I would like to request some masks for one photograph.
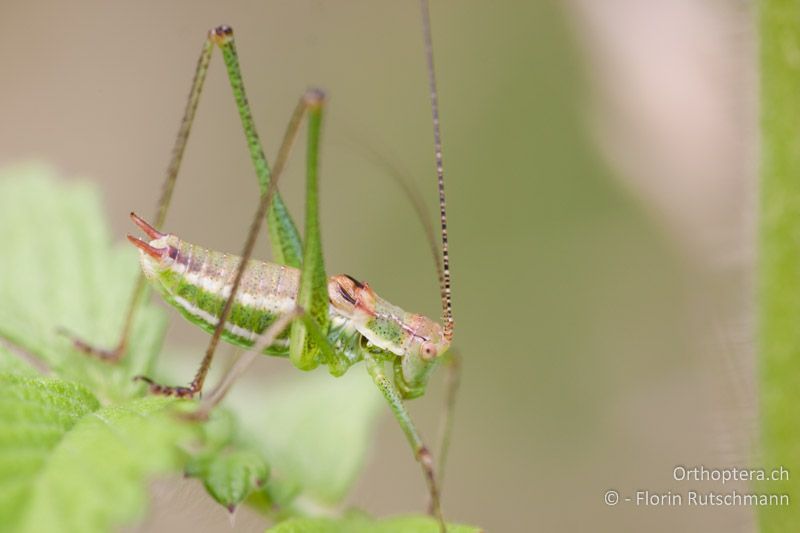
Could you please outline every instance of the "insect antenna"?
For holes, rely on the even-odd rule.
[[[428,0],[420,0],[422,23],[431,105],[437,180],[438,184],[441,232],[441,266],[439,283],[442,303],[444,324],[444,336],[450,341],[453,336],[454,324],[452,308],[447,225],[442,148],[439,114],[438,95],[435,74],[430,16]]]

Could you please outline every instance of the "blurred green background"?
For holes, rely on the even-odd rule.
[[[597,62],[584,3],[433,1],[432,12],[443,126],[450,221],[456,340],[464,359],[464,374],[443,501],[449,519],[484,526],[487,531],[747,531],[753,522],[748,509],[641,508],[603,505],[605,490],[686,490],[671,479],[674,465],[728,466],[749,460],[750,373],[739,366],[741,348],[720,331],[736,316],[746,279],[735,259],[710,272],[692,237],[705,228],[671,213],[607,164],[591,133],[598,115],[616,113],[614,108],[597,111],[599,84],[617,79],[614,63]],[[325,88],[329,95],[322,154],[322,218],[327,271],[346,272],[368,281],[383,296],[409,310],[439,316],[435,273],[414,211],[382,168],[369,162],[374,149],[414,178],[432,207],[435,197],[430,117],[416,1],[259,1],[233,2],[4,2],[0,10],[0,46],[4,71],[0,97],[0,164],[38,158],[54,165],[65,175],[95,181],[102,190],[114,232],[121,240],[132,229],[126,216],[132,209],[151,217],[205,30],[222,22],[234,26],[250,98],[268,155],[272,155],[297,97],[311,84]],[[168,230],[209,247],[238,252],[257,201],[256,183],[220,58],[215,56],[167,224]],[[424,482],[388,409],[368,466],[348,501],[380,515],[420,510],[425,502]],[[138,530],[226,531],[229,518],[192,481],[168,480],[155,485],[153,513]],[[433,440],[442,391],[440,374],[426,396],[411,405],[425,435]],[[301,156],[295,157],[280,187],[298,218],[303,206]],[[174,314],[167,342],[201,351],[206,337]],[[630,146],[662,181],[674,170],[634,143]],[[295,372],[285,361],[262,360],[254,371],[272,377]],[[237,516],[235,530],[264,530],[258,517],[243,511]],[[729,194],[704,198],[739,208],[740,188]],[[624,94],[634,103],[646,99],[633,88]],[[633,31],[630,47],[643,46]],[[670,71],[676,79],[693,72]],[[265,240],[258,255],[268,257]]]

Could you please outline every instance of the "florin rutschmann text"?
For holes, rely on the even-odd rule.
[[[604,503],[608,506],[615,506],[620,503],[642,507],[719,506],[723,507],[752,506],[788,506],[791,502],[788,494],[776,492],[760,492],[738,489],[718,490],[701,490],[696,486],[683,490],[666,490],[638,489],[624,492],[613,489],[607,490],[604,495]],[[731,467],[709,468],[702,465],[694,466],[677,465],[672,470],[672,481],[682,483],[717,483],[721,485],[731,482],[745,483],[752,482],[779,482],[788,481],[790,476],[789,471],[782,466],[772,469]]]

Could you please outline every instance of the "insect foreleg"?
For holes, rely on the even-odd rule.
[[[441,531],[447,531],[441,510],[437,480],[435,473],[434,462],[431,453],[422,440],[403,402],[399,391],[391,380],[385,375],[383,363],[367,350],[363,350],[364,358],[368,372],[388,403],[400,426],[405,434],[414,454],[422,469],[429,489],[431,514],[439,521]]]

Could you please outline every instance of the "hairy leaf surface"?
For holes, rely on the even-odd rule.
[[[3,520],[0,529],[23,532],[59,531],[68,532],[106,531],[133,518],[142,512],[147,499],[146,479],[156,473],[172,471],[180,466],[182,454],[177,444],[190,438],[192,433],[189,425],[178,423],[164,408],[174,400],[152,397],[136,399],[126,403],[105,407],[82,385],[56,379],[34,378],[0,373],[0,516]]]
[[[113,247],[96,189],[87,184],[77,183],[65,186],[48,166],[33,163],[0,170],[0,227],[3,261],[0,279],[0,335],[37,357],[62,377],[86,384],[100,400],[126,398],[141,387],[131,383],[131,375],[148,373],[159,347],[165,324],[163,314],[155,306],[146,306],[139,315],[131,340],[129,355],[119,365],[111,366],[85,357],[71,349],[71,344],[58,330],[66,330],[100,346],[112,348],[117,341],[138,267],[135,251],[121,243]]]

